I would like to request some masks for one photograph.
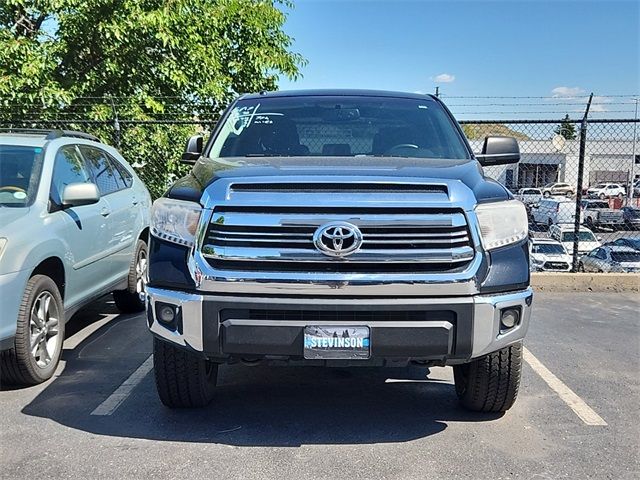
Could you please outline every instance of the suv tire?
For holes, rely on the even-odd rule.
[[[163,404],[170,408],[188,408],[203,407],[210,403],[213,398],[217,379],[218,365],[201,357],[171,345],[154,337],[154,372],[157,391]]]
[[[114,291],[113,295],[116,306],[121,313],[135,313],[144,311],[145,307],[145,301],[144,297],[148,251],[147,243],[141,239],[137,241],[135,252],[129,269],[127,289]]]
[[[46,275],[35,275],[29,279],[25,289],[18,313],[16,334],[13,348],[0,353],[0,382],[18,385],[33,385],[41,383],[52,377],[60,360],[64,338],[65,324],[63,301],[56,283]]]
[[[522,366],[522,343],[520,342],[462,365],[454,366],[454,373],[456,392],[460,403],[469,410],[481,412],[505,412],[513,405],[517,397],[520,382]]]

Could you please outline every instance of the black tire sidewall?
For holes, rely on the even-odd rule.
[[[50,378],[55,371],[60,359],[64,340],[65,326],[65,318],[63,302],[58,287],[52,279],[43,275],[34,275],[28,282],[23,297],[17,321],[15,348],[18,361],[23,364],[34,383],[40,383]],[[38,296],[47,290],[53,297],[59,313],[58,333],[59,339],[57,347],[48,366],[44,368],[38,366],[30,351],[30,316],[33,305]]]

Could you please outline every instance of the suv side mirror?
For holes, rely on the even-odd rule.
[[[182,154],[181,161],[184,163],[192,164],[196,162],[200,157],[203,151],[203,137],[200,135],[194,135],[189,138],[186,145],[184,153]]]
[[[61,200],[64,207],[74,207],[93,204],[97,203],[100,199],[100,194],[97,186],[93,183],[72,183],[65,186],[63,191]]]
[[[517,140],[513,137],[499,136],[486,136],[484,142],[481,153],[475,156],[482,166],[487,166],[518,163],[520,159],[520,152]]]

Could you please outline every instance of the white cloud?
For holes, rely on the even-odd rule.
[[[552,95],[554,98],[571,99],[586,92],[585,90],[579,87],[558,86],[551,90]]]
[[[455,75],[450,74],[446,73],[442,73],[434,77],[433,80],[436,83],[451,83],[455,81]]]

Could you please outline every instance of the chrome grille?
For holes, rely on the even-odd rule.
[[[340,264],[340,271],[349,271],[351,265],[354,271],[377,271],[399,265],[410,268],[412,264],[421,264],[415,270],[441,270],[449,268],[459,268],[472,260],[474,256],[473,242],[463,212],[455,210],[434,210],[415,208],[336,208],[328,209],[308,207],[301,208],[283,207],[218,207],[214,211],[202,245],[202,253],[217,268],[241,268],[245,261],[248,269],[256,269],[256,261],[260,264],[259,268],[275,270],[281,269],[322,270],[325,266]],[[321,225],[336,221],[345,221],[358,226],[362,233],[363,244],[357,252],[345,258],[331,258],[318,251],[313,242],[313,234]]]

